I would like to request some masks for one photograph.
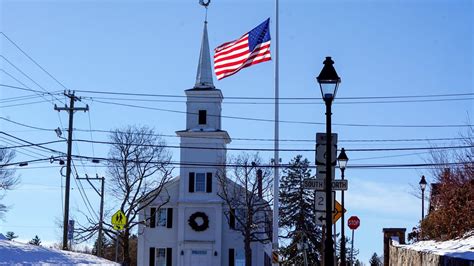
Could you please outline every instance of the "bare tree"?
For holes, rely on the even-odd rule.
[[[130,265],[130,242],[132,229],[139,224],[147,221],[138,221],[139,212],[152,202],[159,196],[163,205],[169,201],[169,195],[165,190],[164,186],[171,178],[171,173],[172,169],[170,165],[171,156],[165,147],[165,142],[151,129],[147,127],[134,127],[130,126],[123,129],[113,131],[110,136],[111,147],[109,153],[107,186],[109,195],[115,199],[117,204],[114,211],[108,210],[105,216],[108,217],[119,208],[124,213],[127,219],[127,223],[122,231],[113,230],[113,225],[107,222],[111,219],[104,219],[104,233],[108,235],[111,239],[115,239],[119,238],[121,247],[123,251],[123,265]],[[98,228],[99,224],[92,219],[88,218],[90,226],[86,227],[82,226],[78,231],[81,240],[88,240],[93,236]]]
[[[225,215],[231,227],[241,233],[244,239],[245,261],[245,266],[250,266],[252,257],[251,246],[252,242],[268,243],[271,239],[272,235],[272,221],[271,219],[272,211],[270,207],[272,198],[271,196],[273,179],[271,177],[271,168],[260,168],[261,160],[257,154],[246,154],[244,153],[230,160],[227,168],[217,175],[220,188],[218,192],[218,196],[223,199],[227,208]]]
[[[6,191],[13,189],[16,184],[18,184],[19,180],[15,175],[15,171],[13,169],[9,168],[10,164],[14,158],[15,154],[14,150],[9,149],[0,146],[0,218],[2,218],[7,210],[7,206],[1,203],[1,200],[4,198]]]
[[[462,144],[464,148],[450,151],[442,150],[434,150],[431,154],[429,161],[435,165],[431,170],[432,175],[430,179],[435,181],[436,186],[431,188],[432,190],[428,215],[421,221],[421,229],[418,229],[418,233],[421,231],[423,239],[449,239],[461,236],[474,228],[474,219],[466,219],[466,217],[474,217],[474,128],[470,125],[465,132],[461,136],[461,142],[456,144]]]

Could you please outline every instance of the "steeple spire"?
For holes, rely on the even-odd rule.
[[[206,10],[206,18],[204,23],[204,27],[202,41],[200,54],[197,71],[196,79],[195,88],[207,88],[211,89],[215,88],[213,83],[213,79],[212,75],[213,75],[211,64],[211,59],[210,54],[208,37],[207,28],[207,7],[210,1],[203,3],[205,1],[200,1],[201,5],[205,6]]]

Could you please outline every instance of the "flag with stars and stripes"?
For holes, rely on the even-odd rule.
[[[270,42],[269,17],[268,19],[238,39],[233,41],[227,42],[215,48],[214,63],[214,69],[218,80],[219,80],[232,75],[238,72],[243,68],[263,62],[271,60],[270,47]]]

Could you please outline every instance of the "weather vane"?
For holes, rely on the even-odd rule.
[[[207,13],[208,7],[211,1],[212,0],[199,0],[199,4],[205,7],[206,11],[205,16],[205,23],[207,23]]]
[[[205,7],[206,8],[209,6],[210,2],[210,0],[199,0],[199,4]]]

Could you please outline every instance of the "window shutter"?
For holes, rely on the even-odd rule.
[[[206,191],[207,193],[211,193],[212,191],[212,173],[208,172],[206,175]]]
[[[230,248],[229,251],[229,266],[235,266],[235,250],[232,248]]]
[[[149,222],[150,228],[155,228],[156,224],[156,208],[150,208],[150,217]]]
[[[150,247],[149,250],[149,266],[155,266],[155,249],[154,247]]]
[[[172,248],[166,248],[166,266],[172,266]]]
[[[195,173],[194,172],[190,172],[189,175],[189,192],[192,192],[190,193],[194,192],[195,177]]]
[[[173,218],[173,208],[168,208],[167,211],[167,228],[172,228]]]
[[[230,209],[229,216],[229,225],[231,229],[235,229],[235,209]]]

